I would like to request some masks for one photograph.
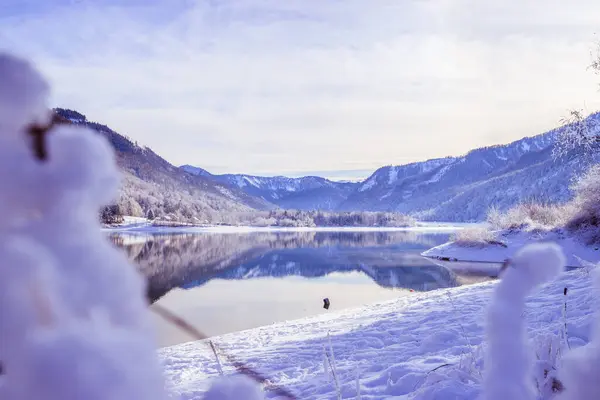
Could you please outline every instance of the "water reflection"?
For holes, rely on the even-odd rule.
[[[221,234],[209,233],[153,235],[112,234],[110,238],[138,267],[148,281],[148,296],[152,302],[159,301],[200,326],[211,335],[249,328],[288,319],[297,318],[322,312],[322,297],[331,297],[333,310],[397,297],[410,292],[406,290],[423,291],[449,287],[486,279],[486,276],[466,276],[419,256],[422,251],[447,241],[449,235],[400,231],[396,232],[259,232],[238,234],[232,233]],[[162,345],[189,340],[170,328],[160,325]]]
[[[238,234],[111,234],[110,239],[119,247],[123,248],[128,256],[148,279],[150,301],[155,301],[172,289],[178,287],[189,288],[202,285],[213,279],[245,279],[263,277],[299,276],[309,278],[322,277],[335,272],[362,272],[382,287],[394,288],[401,287],[417,290],[428,290],[456,285],[455,278],[449,271],[418,255],[420,251],[444,242],[449,238],[447,234],[424,234],[413,232],[261,232]]]

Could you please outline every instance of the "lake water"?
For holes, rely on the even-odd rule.
[[[462,285],[489,279],[488,273],[474,274],[454,271],[419,255],[422,251],[448,241],[450,234],[407,231],[383,232],[308,232],[199,233],[189,234],[110,234],[112,241],[122,248],[148,279],[148,295],[151,300],[177,313],[204,333],[211,336],[372,303],[410,295],[411,291],[425,291]],[[159,344],[165,346],[188,341],[193,339],[156,315]],[[323,309],[323,298],[330,299],[330,310]],[[462,264],[462,271],[468,271],[469,267]]]

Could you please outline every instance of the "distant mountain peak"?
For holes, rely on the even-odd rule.
[[[235,187],[252,196],[258,197],[284,208],[306,210],[320,209],[325,210],[333,210],[355,187],[356,183],[340,182],[333,181],[317,176],[308,176],[293,178],[282,176],[269,177],[241,174],[234,174],[212,175],[202,168],[185,165],[180,168],[190,173],[196,175],[209,176],[213,179],[226,185]]]
[[[53,111],[57,114],[67,119],[72,122],[76,123],[80,123],[87,122],[87,120],[86,116],[74,110],[62,108],[54,108]]]

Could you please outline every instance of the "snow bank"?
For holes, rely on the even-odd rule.
[[[525,244],[543,242],[555,242],[563,249],[566,259],[567,266],[574,267],[581,267],[580,259],[596,262],[600,261],[600,246],[587,246],[576,238],[561,231],[551,231],[549,232],[499,232],[497,236],[500,243],[483,246],[466,246],[453,242],[446,243],[428,250],[421,254],[426,257],[448,261],[464,261],[501,263],[515,255]]]

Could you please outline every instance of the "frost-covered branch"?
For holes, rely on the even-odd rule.
[[[507,399],[532,400],[537,398],[532,378],[532,361],[522,315],[527,294],[536,286],[551,279],[564,268],[565,259],[560,247],[554,244],[532,244],[522,249],[508,265],[503,274],[502,279],[494,291],[488,313],[486,327],[486,335],[489,345],[485,360],[484,383],[484,400],[503,400]]]
[[[558,159],[565,157],[572,152],[576,152],[584,156],[589,156],[600,147],[600,122],[597,114],[593,114],[589,116],[584,116],[583,110],[570,110],[568,116],[561,119],[562,126],[559,130],[553,152],[553,158]]]
[[[151,332],[142,279],[121,253],[110,245],[100,230],[97,215],[99,208],[111,201],[116,192],[119,177],[112,150],[104,138],[88,130],[69,126],[53,126],[46,104],[49,88],[37,72],[26,62],[0,53],[0,205],[0,350],[0,357],[4,374],[0,388],[0,399],[47,399],[51,400],[102,399],[127,400],[136,399],[161,400],[167,398]]]
[[[559,159],[564,157],[574,151],[586,156],[588,156],[600,147],[600,124],[598,114],[592,114],[586,117],[583,111],[574,109],[569,111],[569,115],[561,120],[562,127],[559,131],[553,153],[554,158]],[[595,74],[600,74],[600,42],[592,54],[592,60],[589,67]]]
[[[600,313],[596,312],[596,319],[592,334],[591,341],[586,345],[570,352],[563,358],[563,367],[559,373],[565,388],[564,392],[560,395],[559,400],[566,400],[596,399],[600,398],[600,355]],[[596,268],[592,272],[594,276],[596,295],[600,295],[600,270]]]

